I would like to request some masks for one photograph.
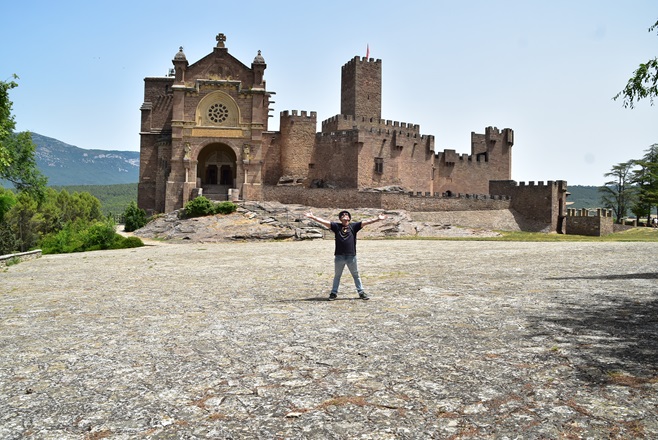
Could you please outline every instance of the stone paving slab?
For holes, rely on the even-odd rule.
[[[359,241],[361,272],[372,301],[357,300],[347,270],[338,301],[326,301],[332,275],[333,241],[278,242],[161,244],[135,249],[46,256],[0,271],[0,438],[5,439],[429,439],[501,439],[658,438],[658,273],[655,243],[527,243],[379,240]]]

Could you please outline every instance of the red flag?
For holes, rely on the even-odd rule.
[[[366,59],[369,59],[369,44],[367,44]]]

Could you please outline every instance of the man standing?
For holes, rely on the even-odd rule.
[[[357,233],[365,226],[387,218],[383,213],[377,217],[363,221],[351,223],[351,214],[347,211],[341,211],[338,215],[340,222],[332,222],[315,216],[310,211],[304,214],[308,218],[330,229],[335,235],[335,239],[334,266],[335,270],[333,284],[329,299],[330,301],[336,299],[341,278],[344,267],[347,265],[354,280],[355,286],[360,298],[364,300],[369,300],[368,295],[364,292],[361,280],[358,271],[356,252],[356,245]]]

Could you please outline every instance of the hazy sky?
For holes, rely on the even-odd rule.
[[[422,134],[435,135],[437,150],[454,149],[461,154],[470,152],[470,132],[484,133],[485,126],[514,129],[512,179],[519,181],[567,180],[569,184],[602,185],[605,173],[617,163],[641,157],[650,145],[658,142],[658,106],[642,101],[633,111],[610,99],[621,90],[640,63],[658,56],[658,36],[647,29],[658,20],[657,0],[447,1],[440,0],[391,2],[379,1],[190,1],[151,0],[45,1],[21,0],[2,4],[0,80],[17,73],[19,86],[10,93],[18,131],[29,130],[85,149],[139,150],[140,111],[144,77],[165,76],[180,45],[191,64],[213,51],[217,33],[225,33],[227,51],[249,66],[260,49],[267,64],[265,75],[268,90],[276,92],[269,129],[278,131],[279,113],[285,110],[317,111],[319,122],[340,113],[340,74],[342,65],[357,55],[365,57],[368,44],[371,57],[383,60],[382,119],[419,124]]]

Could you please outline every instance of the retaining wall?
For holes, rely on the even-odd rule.
[[[39,249],[35,250],[26,252],[10,254],[6,255],[0,255],[0,267],[6,267],[9,261],[11,261],[17,258],[20,262],[42,257],[42,251]]]

